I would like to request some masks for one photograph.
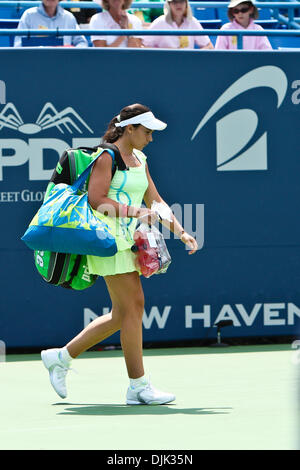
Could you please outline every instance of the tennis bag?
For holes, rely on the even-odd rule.
[[[98,277],[97,275],[89,274],[86,255],[67,254],[48,251],[40,251],[36,250],[34,253],[34,259],[36,268],[39,273],[46,282],[53,285],[75,290],[83,290],[94,285]],[[100,148],[96,147],[92,148],[88,147],[80,147],[76,149],[71,148],[66,150],[62,155],[58,162],[47,187],[44,200],[46,200],[51,190],[56,184],[63,183],[71,185],[75,182],[78,176],[86,169],[93,159],[92,154]],[[109,149],[113,150],[115,157],[112,168],[112,178],[117,168],[124,171],[126,167],[118,149],[114,144],[102,143],[101,149]],[[87,192],[89,175],[82,189]]]

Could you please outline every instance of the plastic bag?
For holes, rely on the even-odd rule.
[[[134,237],[134,244],[131,249],[136,255],[135,263],[137,268],[144,277],[148,278],[154,274],[158,274],[166,272],[171,262],[171,257],[169,253],[163,236],[159,230],[154,226],[149,226],[148,224],[142,223],[135,232]]]

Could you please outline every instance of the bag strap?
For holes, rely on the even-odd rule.
[[[123,160],[119,150],[118,147],[114,144],[103,141],[97,146],[103,149],[112,149],[115,155],[115,169],[116,167],[121,171],[128,170],[128,168],[127,166]],[[97,149],[98,148],[94,149],[97,150]]]
[[[113,175],[117,167],[120,171],[128,170],[128,168],[124,161],[123,161],[122,157],[118,148],[115,144],[109,143],[105,141],[100,141],[99,145],[98,145],[94,147],[78,147],[77,149],[92,153],[96,152],[99,148],[104,149],[112,149],[115,155],[115,164],[113,168]]]
[[[100,149],[98,154],[96,156],[92,161],[73,184],[71,187],[74,192],[77,192],[81,187],[84,183],[88,176],[89,172],[90,172],[92,167],[96,161],[104,152],[108,152],[111,156],[113,161],[113,166],[115,163],[115,156],[113,150],[109,149]]]

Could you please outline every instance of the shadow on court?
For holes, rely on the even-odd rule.
[[[90,404],[56,403],[52,406],[62,406],[66,407],[64,411],[56,413],[59,415],[76,415],[81,416],[102,415],[106,416],[123,415],[172,415],[176,414],[197,415],[205,415],[226,414],[230,413],[231,407],[205,408],[177,408],[176,405],[145,406],[141,405],[141,406],[117,404],[112,405],[108,404]]]

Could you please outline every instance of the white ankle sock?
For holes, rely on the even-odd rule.
[[[66,347],[64,347],[59,350],[59,357],[64,363],[69,364],[73,358],[70,355]]]
[[[142,376],[142,377],[135,379],[131,379],[130,377],[130,387],[133,389],[139,388],[144,386],[147,385],[148,381],[145,375]]]

